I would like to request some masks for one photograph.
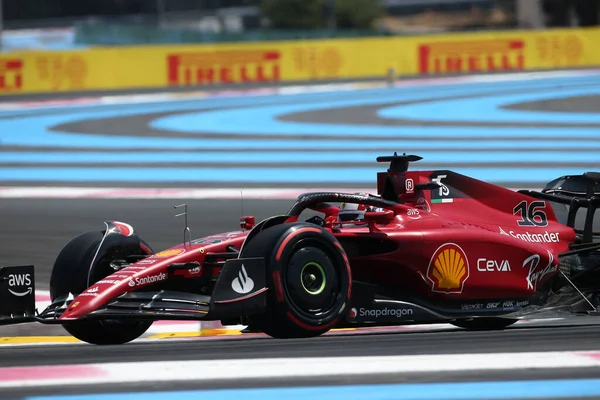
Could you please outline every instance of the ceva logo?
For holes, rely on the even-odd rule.
[[[510,272],[511,268],[510,264],[508,260],[501,260],[501,261],[485,259],[486,258],[481,258],[477,260],[477,267],[478,271],[483,272],[492,272],[496,271],[501,272]]]

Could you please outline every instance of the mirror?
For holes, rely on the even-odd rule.
[[[386,210],[382,211],[371,211],[365,212],[364,217],[366,221],[372,222],[380,224],[385,224],[390,222],[395,218],[395,213],[391,210]]]
[[[240,218],[240,227],[244,230],[251,230],[255,225],[255,217],[253,216],[244,216]]]

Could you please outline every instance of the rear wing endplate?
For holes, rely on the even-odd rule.
[[[558,178],[548,183],[544,189],[540,192],[531,190],[519,190],[518,192],[532,197],[550,201],[569,206],[566,225],[574,229],[577,234],[582,235],[582,243],[592,243],[594,236],[600,235],[600,232],[594,232],[593,225],[596,210],[600,207],[600,172],[587,172],[581,175],[569,175]],[[579,229],[575,229],[575,222],[577,213],[580,208],[587,209],[584,226],[583,230]]]

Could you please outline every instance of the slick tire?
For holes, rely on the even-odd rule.
[[[259,233],[242,251],[239,258],[252,257],[264,257],[266,264],[266,276],[268,289],[267,312],[263,314],[249,318],[249,326],[276,338],[301,338],[318,336],[328,331],[338,323],[346,308],[351,294],[352,278],[349,264],[343,248],[332,234],[317,225],[305,223],[294,223],[274,226]]]
[[[50,295],[52,301],[61,296],[71,293],[76,296],[88,288],[87,282],[88,270],[103,237],[103,231],[87,232],[75,237],[61,250],[53,266],[50,279]],[[63,328],[70,334],[80,340],[92,344],[100,345],[123,344],[138,338],[148,330],[154,321],[130,322],[112,321],[97,321],[63,324]]]
[[[452,325],[469,330],[474,331],[501,330],[519,321],[515,319],[501,318],[476,318],[471,320],[458,320],[451,323]]]

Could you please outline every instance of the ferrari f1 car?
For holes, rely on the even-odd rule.
[[[396,154],[376,159],[390,164],[387,171],[377,173],[377,194],[313,192],[300,195],[285,214],[273,216],[255,224],[254,217],[241,217],[241,230],[191,240],[188,227],[181,244],[156,253],[127,222],[105,221],[106,229],[84,233],[70,240],[56,257],[49,284],[52,304],[39,313],[34,304],[34,267],[30,265],[0,267],[0,324],[31,322],[62,325],[72,336],[91,344],[122,344],[138,338],[157,320],[220,320],[224,325],[247,324],[275,338],[315,337],[335,327],[434,323],[447,322],[466,329],[503,329],[526,315],[543,310],[561,310],[574,313],[594,314],[600,302],[600,243],[594,242],[593,216],[600,203],[600,173],[564,176],[548,183],[542,191],[507,189],[446,170],[408,171],[409,164],[422,157]],[[346,204],[355,204],[356,215],[339,213]],[[315,213],[310,219],[299,218],[304,211]],[[583,214],[583,228],[574,226]]]

